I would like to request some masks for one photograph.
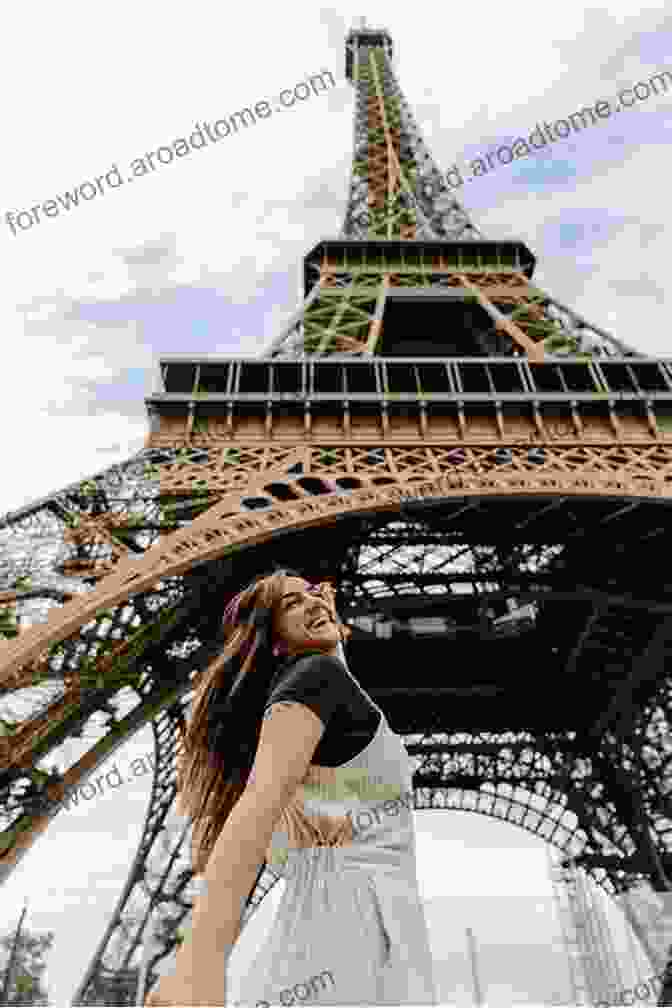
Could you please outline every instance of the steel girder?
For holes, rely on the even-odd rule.
[[[472,810],[513,822],[545,838],[582,864],[611,892],[619,892],[643,876],[658,886],[669,876],[672,820],[669,804],[671,681],[663,666],[670,617],[665,568],[659,558],[666,502],[574,499],[439,499],[403,503],[398,515],[345,516],[337,527],[317,526],[314,551],[338,586],[338,604],[353,628],[353,665],[368,690],[383,703],[416,759],[416,808]],[[124,739],[153,718],[157,753],[155,779],[139,850],[117,908],[78,994],[88,1004],[115,971],[132,970],[149,913],[158,914],[166,929],[149,971],[175,945],[175,930],[188,915],[191,897],[187,834],[168,819],[174,795],[174,745],[194,677],[213,652],[218,593],[268,565],[271,554],[260,547],[204,564],[159,586],[129,599],[131,609],[148,623],[152,604],[178,615],[161,638],[145,639],[105,692],[80,689],[78,720],[43,719],[40,744],[33,742],[30,770],[25,757],[2,774],[7,812],[15,824],[60,808],[58,777],[41,774],[38,763],[92,719],[93,709],[111,711],[132,678],[139,703],[129,716],[107,724],[107,745],[91,745],[89,773],[111,749],[110,739]],[[600,715],[577,729],[542,722],[535,727],[479,729],[469,704],[476,700],[482,721],[492,720],[492,697],[501,711],[507,693],[506,678],[434,676],[404,689],[367,678],[366,651],[388,640],[400,655],[406,640],[432,657],[432,643],[468,646],[473,668],[475,647],[506,646],[521,640],[545,669],[555,660],[553,680],[573,697],[579,682],[597,680],[585,706]],[[33,688],[43,699],[36,709],[55,711],[68,686],[56,672],[65,662],[50,657],[50,676]],[[603,712],[604,688],[615,682],[630,696],[625,708]],[[135,637],[127,605],[111,612],[120,639]],[[67,663],[73,666],[84,636],[79,632],[61,643]],[[267,869],[250,902],[249,913],[275,880]],[[274,560],[283,549],[291,563],[292,536],[271,541]],[[17,743],[40,721],[38,713],[18,728]],[[449,709],[454,724],[461,702],[464,722],[450,730],[444,720]],[[539,656],[534,636],[548,639],[548,653]],[[512,700],[522,700],[531,684],[524,678]],[[525,529],[524,541],[511,541],[511,529]],[[173,847],[164,852],[164,838],[172,829]],[[110,614],[101,614],[99,624],[110,624]]]

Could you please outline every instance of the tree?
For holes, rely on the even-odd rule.
[[[0,1004],[15,1006],[22,1005],[48,1005],[53,1002],[41,983],[43,973],[46,967],[43,957],[50,949],[54,939],[54,931],[39,936],[23,928],[17,933],[18,928],[0,937]],[[5,986],[12,950],[14,950],[11,980],[4,1001],[1,996]]]

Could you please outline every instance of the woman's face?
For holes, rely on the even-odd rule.
[[[312,586],[302,578],[285,576],[283,580],[280,599],[276,607],[273,626],[275,642],[283,642],[285,653],[293,654],[309,648],[315,648],[334,655],[340,639],[340,633],[334,619],[335,610],[331,609],[327,599],[318,594],[317,588]]]

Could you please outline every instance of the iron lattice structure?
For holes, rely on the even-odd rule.
[[[151,722],[155,741],[155,775],[139,848],[115,912],[75,997],[75,1003],[101,1004],[113,985],[130,1004],[147,919],[160,919],[158,946],[149,963],[149,985],[189,913],[194,894],[187,831],[174,829],[175,753],[196,680],[214,652],[224,598],[261,570],[283,562],[334,583],[339,610],[353,629],[348,661],[415,757],[415,808],[477,812],[514,823],[551,843],[614,895],[643,878],[666,890],[672,875],[672,805],[670,789],[672,679],[666,666],[672,635],[672,582],[664,549],[672,494],[672,360],[652,358],[622,344],[531,283],[536,259],[521,240],[485,240],[447,189],[418,132],[394,75],[389,34],[361,26],[346,37],[346,73],[355,90],[354,157],[349,201],[341,236],[319,244],[304,258],[305,301],[260,359],[176,356],[161,358],[161,390],[146,400],[151,430],[138,456],[3,517],[0,527],[2,721],[0,727],[1,874],[5,879],[62,806],[65,793],[84,784],[108,756]],[[264,865],[247,905],[248,917],[277,879]]]

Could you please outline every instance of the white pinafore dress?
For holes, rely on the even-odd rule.
[[[266,857],[268,865],[285,878],[285,889],[266,936],[249,969],[239,979],[235,998],[227,1004],[263,1008],[269,1005],[438,1005],[427,928],[416,876],[415,834],[412,817],[412,777],[410,759],[401,738],[391,730],[383,711],[376,734],[362,752],[336,769],[312,766],[277,824]],[[256,915],[265,913],[263,901]]]

